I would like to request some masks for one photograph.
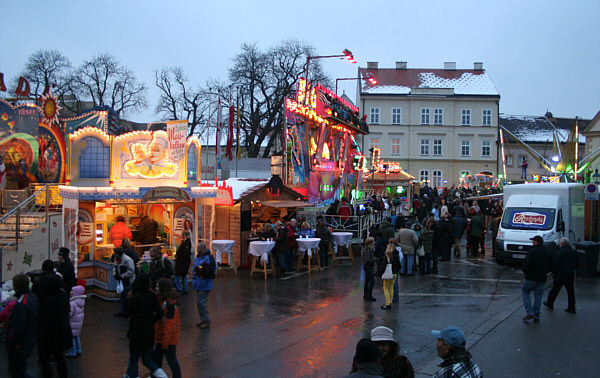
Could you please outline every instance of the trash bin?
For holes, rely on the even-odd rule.
[[[574,244],[576,248],[579,253],[579,267],[576,272],[578,277],[594,277],[597,275],[598,259],[599,257],[600,243],[589,241],[575,242]]]

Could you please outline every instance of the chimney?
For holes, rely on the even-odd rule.
[[[378,69],[378,62],[367,62],[367,69]]]
[[[474,70],[478,71],[482,71],[484,70],[483,67],[483,62],[474,62]]]
[[[399,70],[406,70],[407,68],[407,62],[403,61],[399,61],[401,62],[396,62],[396,69]]]
[[[444,70],[451,71],[455,71],[456,69],[456,62],[444,62]]]

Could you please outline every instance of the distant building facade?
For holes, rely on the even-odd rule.
[[[497,175],[499,170],[497,141],[500,96],[492,81],[483,68],[483,63],[475,63],[473,69],[456,69],[455,62],[446,62],[443,69],[419,69],[407,68],[407,62],[396,62],[396,68],[379,68],[377,62],[368,62],[366,68],[359,68],[359,74],[363,78],[374,76],[378,84],[372,85],[366,80],[359,82],[358,104],[370,127],[370,134],[363,137],[362,147],[366,154],[372,148],[380,148],[381,160],[400,163],[404,170],[416,177],[416,181],[426,182],[431,186],[450,186],[459,184],[461,176],[478,173]]]

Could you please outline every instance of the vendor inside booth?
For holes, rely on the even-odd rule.
[[[186,122],[184,132],[149,131],[128,133],[114,137],[95,127],[87,127],[77,131],[68,137],[69,151],[67,170],[67,178],[70,185],[60,187],[60,194],[63,199],[63,214],[65,227],[64,245],[78,252],[78,277],[85,280],[90,292],[105,298],[116,298],[116,282],[113,278],[111,256],[115,245],[121,243],[124,237],[130,239],[142,262],[150,260],[147,251],[153,246],[160,246],[164,255],[175,259],[175,252],[181,241],[183,231],[190,231],[194,248],[197,240],[211,235],[212,223],[202,214],[211,214],[214,207],[216,187],[199,184],[200,145],[196,137],[186,138],[187,126]],[[180,124],[175,120],[173,125],[166,125],[175,127]]]

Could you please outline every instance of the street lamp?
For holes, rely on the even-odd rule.
[[[306,73],[305,78],[308,82],[309,61],[312,59],[336,58],[345,58],[351,62],[352,63],[356,63],[356,60],[355,60],[351,51],[347,49],[343,49],[343,54],[339,55],[317,56],[307,56],[306,67]]]
[[[376,85],[377,83],[377,81],[373,75],[369,72],[367,72],[366,75],[366,80],[372,85]],[[340,78],[336,79],[336,84],[335,93],[337,96],[338,88],[338,82],[344,80],[360,80],[364,78],[356,77],[358,78]]]

